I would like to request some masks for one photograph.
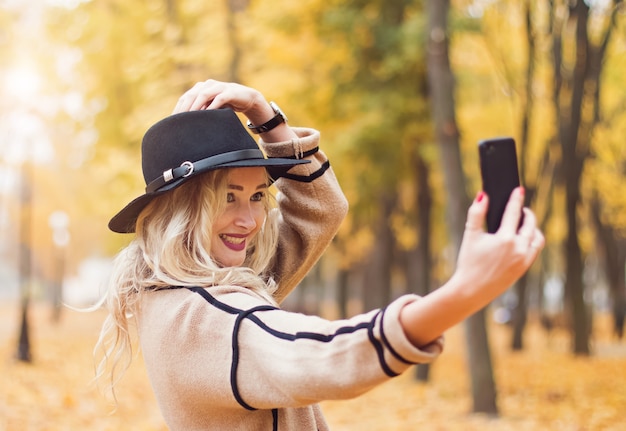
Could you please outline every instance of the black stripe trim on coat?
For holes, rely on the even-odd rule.
[[[285,178],[301,182],[307,182],[305,183],[311,182],[323,175],[327,171],[330,166],[330,162],[328,160],[323,163],[321,167],[316,171],[307,176],[291,174],[287,173],[286,174],[282,174],[281,178]]]
[[[232,336],[232,345],[233,359],[231,365],[230,379],[231,385],[231,390],[237,402],[245,409],[253,411],[258,410],[251,406],[244,401],[239,391],[237,381],[237,371],[239,363],[239,352],[238,339],[239,329],[243,320],[250,317],[250,314],[258,311],[277,310],[277,308],[269,305],[256,307],[249,310],[242,310],[228,305],[218,300],[210,294],[204,288],[198,287],[187,287],[188,290],[198,293],[208,302],[217,308],[230,314],[237,315]]]
[[[391,353],[396,359],[406,364],[415,365],[415,363],[408,360],[401,356],[393,347],[386,336],[384,329],[384,324],[383,326],[385,311],[386,313],[386,308],[384,308],[381,313],[380,326],[380,333],[381,339],[384,345]]]
[[[198,287],[186,287],[187,289],[195,292],[199,294],[206,300],[217,308],[218,308],[230,314],[239,314],[242,310],[230,306],[218,300],[207,292],[204,288]]]
[[[242,398],[238,389],[236,372],[238,367],[239,356],[238,334],[242,322],[246,319],[253,323],[266,332],[280,339],[288,341],[295,341],[299,339],[308,339],[326,343],[330,342],[337,336],[354,333],[360,330],[366,330],[370,342],[376,351],[380,366],[384,373],[390,377],[395,377],[399,375],[390,368],[385,361],[383,344],[374,335],[374,329],[378,317],[383,318],[383,311],[379,310],[370,321],[360,323],[354,326],[345,326],[338,329],[332,334],[324,334],[309,332],[299,332],[292,334],[279,331],[270,327],[257,316],[252,313],[259,311],[271,311],[280,310],[279,308],[269,305],[258,306],[248,310],[237,309],[218,300],[202,287],[185,287],[189,290],[199,294],[212,305],[221,310],[237,316],[232,339],[233,359],[231,367],[231,389],[238,403],[248,410],[258,410],[247,404]]]
[[[346,326],[340,328],[332,334],[324,334],[309,332],[299,332],[292,334],[279,331],[269,327],[260,319],[256,316],[249,316],[249,319],[266,332],[280,339],[288,341],[295,341],[299,339],[308,339],[325,343],[330,342],[337,336],[357,332],[358,330],[367,329],[371,322],[363,322],[355,326]]]
[[[242,321],[247,318],[253,313],[260,311],[276,310],[276,307],[266,305],[251,308],[251,309],[239,312],[234,325],[232,340],[232,344],[233,358],[231,366],[231,375],[230,373],[231,388],[238,403],[245,408],[249,410],[258,410],[246,403],[241,396],[238,388],[237,371],[239,363],[239,331]]]
[[[383,345],[374,335],[374,326],[375,328],[377,318],[380,316],[382,321],[382,311],[379,311],[368,325],[368,336],[371,343],[373,345],[378,356],[381,367],[385,374],[390,377],[395,377],[399,375],[399,373],[397,373],[390,368],[386,362],[384,356],[384,349]]]

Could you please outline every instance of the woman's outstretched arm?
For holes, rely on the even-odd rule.
[[[518,229],[524,198],[524,189],[520,187],[513,192],[507,205],[500,229],[494,234],[485,233],[484,226],[489,201],[488,196],[481,192],[469,208],[465,230],[455,272],[448,282],[422,299],[405,306],[400,315],[400,320],[406,335],[413,344],[418,347],[424,346],[436,339],[446,330],[483,308],[507,289],[528,270],[542,249],[545,243],[544,237],[537,227],[535,215],[528,208],[524,208],[524,221],[522,226]]]

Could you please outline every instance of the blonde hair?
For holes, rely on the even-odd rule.
[[[264,224],[249,246],[244,264],[240,267],[222,267],[210,256],[210,248],[213,223],[225,209],[229,169],[219,169],[205,173],[173,190],[155,198],[141,213],[136,223],[136,238],[115,258],[106,296],[102,301],[109,313],[103,325],[94,353],[101,358],[96,368],[96,380],[109,376],[108,386],[115,400],[114,387],[131,364],[133,339],[130,329],[143,295],[146,291],[174,286],[194,286],[207,287],[219,285],[235,285],[249,288],[273,303],[272,293],[276,290],[276,283],[266,272],[275,252],[278,236],[278,212],[273,194],[268,191],[264,201],[267,215]]]

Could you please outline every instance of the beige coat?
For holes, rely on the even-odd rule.
[[[382,310],[377,310],[346,320],[334,321],[281,310],[248,289],[236,286],[221,286],[205,289],[176,289],[157,291],[144,295],[138,320],[140,341],[147,370],[164,418],[170,429],[183,431],[204,430],[328,430],[317,403],[322,400],[352,398],[403,372],[413,364],[433,360],[444,347],[441,339],[421,350],[416,348],[407,340],[399,323],[399,312],[404,305],[419,298],[412,295],[403,296]],[[280,209],[283,216],[280,245],[272,274],[280,284],[276,296],[279,303],[301,281],[330,243],[347,211],[347,203],[323,152],[319,151],[309,157],[312,163],[295,167],[289,172],[302,177],[282,179],[277,182]],[[320,133],[310,129],[295,129],[300,139],[289,142],[266,144],[265,149],[269,156],[299,156],[316,149]]]

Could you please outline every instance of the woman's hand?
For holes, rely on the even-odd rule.
[[[197,83],[180,97],[173,111],[173,114],[188,111],[211,109],[216,109],[226,107],[233,109],[234,111],[244,113],[257,110],[267,103],[260,92],[254,89],[239,84],[222,82],[210,79],[209,80]]]
[[[507,289],[528,270],[545,244],[544,236],[536,226],[536,218],[528,208],[524,208],[524,222],[518,230],[524,198],[524,190],[518,187],[512,194],[506,207],[501,225],[498,231],[493,234],[487,233],[484,228],[489,199],[482,191],[469,208],[465,231],[459,253],[455,272],[448,282],[422,299],[409,304],[403,308],[400,317],[401,323],[407,337],[415,346],[421,347],[433,341],[446,330],[483,308]]]
[[[493,299],[509,287],[526,272],[538,255],[545,243],[544,237],[537,227],[535,215],[527,208],[523,208],[524,194],[524,189],[519,187],[512,193],[504,213],[500,228],[493,234],[485,233],[484,224],[490,198],[481,191],[469,209],[464,235],[457,262],[457,267],[453,278],[457,278],[459,282],[467,285],[467,289],[474,290]],[[522,210],[524,213],[524,220],[522,226],[518,228]]]
[[[210,79],[206,81],[197,83],[180,97],[174,109],[172,114],[189,111],[224,108],[230,108],[235,111],[243,113],[253,125],[261,125],[268,121],[276,115],[271,107],[262,94],[257,90],[240,84],[223,82]],[[261,136],[265,142],[277,142],[297,138],[294,132],[283,123]]]

